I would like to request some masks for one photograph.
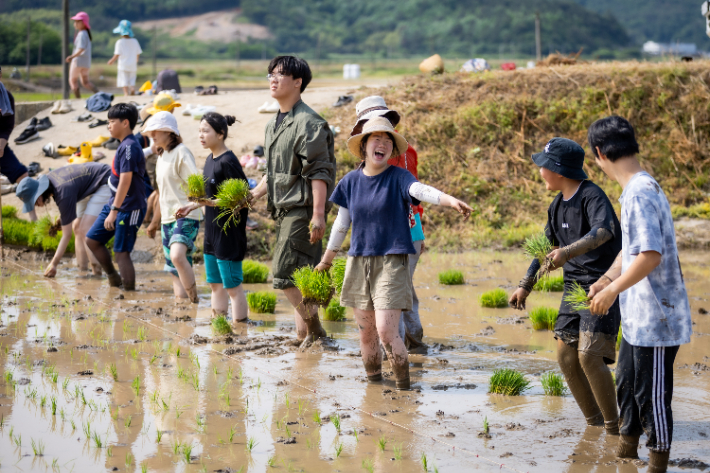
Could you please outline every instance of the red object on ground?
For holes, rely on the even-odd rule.
[[[501,64],[501,69],[507,71],[511,71],[516,69],[516,67],[515,63],[511,62],[507,63],[505,63]]]

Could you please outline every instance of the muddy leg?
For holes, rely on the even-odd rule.
[[[399,332],[399,324],[402,310],[375,310],[377,331],[386,352],[389,361],[395,375],[396,385],[398,389],[406,390],[410,388],[408,353],[404,343]]]
[[[557,355],[559,364],[571,392],[587,421],[588,425],[603,425],[604,418],[596,401],[593,393],[586,376],[579,362],[578,351],[576,347],[571,347],[558,339],[558,350]]]
[[[226,289],[232,306],[232,322],[246,322],[248,319],[248,306],[243,287],[240,283],[240,285],[232,288]]]
[[[177,299],[185,299],[189,297],[182,284],[179,278],[173,274],[171,274],[171,278],[173,287],[174,294]]]
[[[291,288],[287,288],[283,290],[284,294],[295,309],[296,313],[295,318],[296,322],[297,334],[299,340],[303,340],[302,349],[319,338],[327,336],[327,334],[322,327],[319,319],[317,306],[311,306],[305,307],[302,303],[302,296],[300,292],[296,287]]]
[[[619,417],[616,399],[616,392],[612,376],[610,371],[604,362],[603,357],[589,354],[583,352],[579,352],[579,361],[588,380],[596,401],[603,415],[607,433],[615,435],[619,435]]]
[[[129,291],[135,291],[135,270],[129,252],[115,252],[115,255],[123,285],[124,290]]]
[[[170,258],[178,273],[179,277],[180,287],[182,288],[181,295],[175,292],[176,297],[189,297],[192,303],[199,303],[196,285],[195,277],[193,269],[187,258],[187,245],[177,242],[170,245]],[[174,289],[176,287],[174,282]]]
[[[86,263],[82,265],[79,256],[80,248],[83,250],[91,265],[94,276],[101,276],[101,266],[91,250],[89,251],[86,236],[88,232],[97,218],[97,216],[85,215],[81,219],[79,225],[74,229],[76,242],[75,245],[77,256],[77,261],[83,270]]]
[[[227,292],[224,288],[222,283],[209,283],[212,291],[211,296],[212,318],[222,315],[227,316],[228,312],[229,297]]]
[[[97,241],[87,237],[86,242],[87,246],[108,276],[109,284],[112,287],[117,287],[121,285],[121,278],[115,268],[111,259],[111,256],[108,250],[104,245]]]
[[[382,378],[381,372],[382,368],[382,356],[376,321],[375,311],[367,311],[359,309],[354,309],[354,314],[359,328],[361,353],[364,366],[368,377],[370,381],[380,381]]]

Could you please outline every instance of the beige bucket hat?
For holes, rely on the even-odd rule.
[[[368,96],[356,104],[356,112],[358,119],[356,124],[351,131],[351,136],[353,136],[361,133],[363,125],[370,119],[378,116],[382,116],[388,119],[395,128],[397,126],[400,120],[400,116],[397,111],[389,109],[383,97],[379,96]]]
[[[388,119],[383,117],[376,117],[367,121],[363,126],[362,131],[360,134],[350,137],[347,142],[349,151],[355,156],[361,159],[365,159],[365,156],[361,156],[360,151],[361,142],[374,132],[385,132],[391,134],[394,138],[396,147],[399,152],[402,153],[408,148],[408,143],[404,137],[396,132]]]

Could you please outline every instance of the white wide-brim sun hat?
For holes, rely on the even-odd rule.
[[[155,131],[162,131],[175,133],[178,136],[180,136],[175,116],[171,113],[166,111],[160,111],[151,116],[146,122],[142,130],[145,135],[150,136]]]
[[[369,96],[356,103],[356,112],[358,119],[351,132],[351,137],[361,133],[364,123],[373,118],[378,117],[386,117],[395,128],[400,120],[400,116],[398,112],[394,110],[389,110],[383,97],[379,96]]]
[[[373,133],[379,132],[383,132],[391,134],[395,141],[396,148],[399,153],[404,153],[408,147],[408,143],[404,137],[395,131],[391,123],[387,118],[381,117],[376,117],[367,121],[363,126],[361,133],[349,138],[347,142],[348,149],[350,153],[359,158],[364,160],[366,156],[362,156],[360,150],[361,142]]]

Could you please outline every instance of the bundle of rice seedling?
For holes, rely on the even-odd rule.
[[[479,302],[482,307],[487,308],[503,308],[508,306],[508,297],[506,291],[500,288],[495,289],[484,293],[479,296]]]
[[[334,292],[329,274],[324,271],[316,271],[311,267],[304,267],[296,270],[292,276],[295,285],[300,291],[303,297],[302,303],[306,306],[311,305],[317,305],[322,307],[326,307],[330,301]]]
[[[333,321],[338,321],[345,320],[345,314],[346,308],[341,306],[338,300],[332,299],[328,305],[324,310],[324,320]]]
[[[346,258],[337,258],[332,261],[332,265],[330,269],[331,282],[333,287],[339,295],[342,291],[342,286],[343,284],[346,266]]]
[[[1,209],[2,218],[7,219],[16,218],[17,214],[17,210],[18,209],[13,206],[9,205],[3,205]]]
[[[542,386],[544,391],[547,396],[563,396],[567,394],[568,388],[564,383],[564,379],[562,375],[553,372],[549,372],[542,375],[541,380]]]
[[[266,291],[262,291],[258,292],[251,292],[246,294],[247,301],[250,309],[256,313],[274,313],[277,299],[276,294]]]
[[[525,391],[530,389],[529,382],[525,378],[523,374],[515,370],[506,368],[504,369],[495,370],[489,381],[489,393],[501,394],[505,395],[514,396],[520,395]]]
[[[553,308],[545,307],[536,307],[530,311],[529,317],[534,330],[553,330],[558,314],[558,310]]]
[[[563,297],[563,301],[567,303],[572,310],[577,311],[588,310],[590,306],[590,300],[586,292],[576,281],[573,285],[571,290]]]
[[[205,177],[201,174],[193,174],[188,176],[184,190],[186,192],[188,200],[192,202],[202,203],[206,199],[205,182]]]
[[[267,265],[251,260],[244,260],[242,264],[243,278],[243,283],[266,283],[269,272],[269,269]]]
[[[438,274],[438,279],[440,284],[447,285],[461,285],[465,283],[464,276],[462,272],[457,270],[448,270]]]
[[[240,210],[246,205],[248,205],[249,185],[247,181],[240,179],[227,179],[221,183],[218,187],[214,202],[216,207],[221,210],[217,218],[228,217],[223,227],[226,229],[232,224],[237,225],[240,220]]]
[[[564,290],[564,279],[562,275],[548,275],[540,279],[536,283],[533,290],[547,292],[560,292]]]
[[[212,320],[212,329],[215,334],[220,335],[224,335],[232,333],[231,327],[229,323],[224,315],[220,315]]]
[[[56,251],[62,235],[61,228],[61,221],[58,219],[53,222],[49,217],[46,216],[34,222],[34,226],[28,240],[28,246],[48,251]],[[66,251],[72,253],[74,252],[74,237],[72,236]]]
[[[29,246],[29,241],[34,229],[34,223],[24,220],[13,218],[3,219],[3,226],[4,242],[8,244],[17,245]]]
[[[528,257],[537,259],[542,266],[545,267],[546,259],[547,255],[552,251],[552,245],[544,232],[526,238],[526,239],[523,245],[523,250]]]

